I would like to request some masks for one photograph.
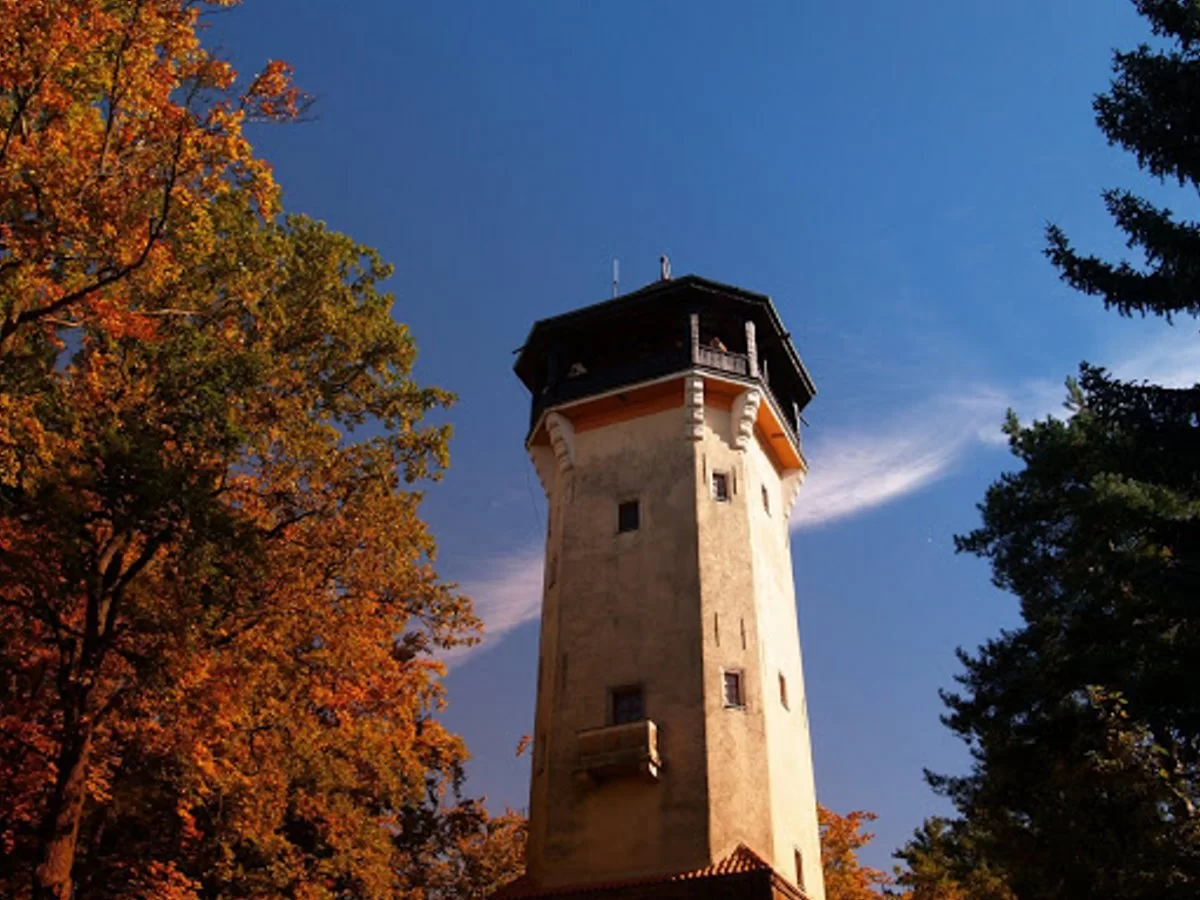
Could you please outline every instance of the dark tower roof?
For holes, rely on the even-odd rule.
[[[737,305],[748,310],[759,329],[760,347],[770,333],[785,353],[803,390],[795,399],[802,409],[816,395],[816,388],[769,296],[690,274],[672,280],[654,282],[636,291],[536,321],[530,331],[514,365],[515,372],[528,389],[535,392],[548,346],[555,338],[617,323],[636,329],[637,318],[653,307],[687,309],[690,305],[699,308],[708,306]]]
[[[761,385],[770,394],[798,446],[800,413],[817,391],[769,296],[692,275],[658,281],[634,292],[535,322],[519,352],[513,369],[532,394],[531,437],[544,410],[694,369],[707,369]],[[750,353],[747,323],[753,323],[755,353]],[[692,348],[698,338],[704,350]]]

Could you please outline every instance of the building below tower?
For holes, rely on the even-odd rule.
[[[728,859],[702,869],[670,876],[538,891],[525,877],[494,894],[495,900],[531,900],[544,897],[560,900],[805,900],[805,895],[746,847],[740,846]]]

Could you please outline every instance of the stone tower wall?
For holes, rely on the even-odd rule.
[[[711,852],[715,860],[724,857],[740,842],[751,846],[779,872],[805,885],[813,900],[823,900],[818,827],[787,519],[789,480],[773,463],[757,433],[739,443],[737,413],[713,404],[706,407],[704,436],[698,443],[696,489],[702,606],[705,620],[705,691],[708,728]],[[727,709],[722,690],[722,674],[727,668],[743,671],[747,698],[744,710]],[[727,502],[714,502],[711,481],[714,471],[729,474],[730,496]],[[796,876],[796,851],[804,869],[803,880]]]
[[[824,900],[815,789],[789,531],[786,516],[791,486],[764,451],[762,440],[754,440],[744,456],[750,482],[768,487],[769,511],[763,507],[761,492],[756,486],[746,500],[751,523],[751,549],[760,636],[762,691],[765,702],[767,765],[770,789],[774,868],[803,886],[812,900]],[[799,850],[804,877],[797,877],[795,862]]]
[[[551,443],[532,447],[550,504],[531,796],[530,879],[545,888],[690,871],[715,863],[745,843],[786,878],[796,880],[795,853],[799,851],[809,897],[823,900],[813,778],[786,518],[798,473],[778,471],[765,438],[755,430],[756,397],[697,392],[698,377],[658,408],[603,422],[578,420],[578,430],[565,417],[548,429]],[[663,764],[657,779],[629,777],[598,781],[579,770],[579,733],[609,724],[610,689],[636,684],[644,690],[646,717],[656,723]],[[637,531],[618,533],[617,504],[637,499],[641,519]],[[722,686],[726,670],[741,674],[745,704],[729,709]],[[713,498],[712,473],[728,476],[728,501]],[[781,695],[780,674],[787,682],[787,705]]]
[[[701,697],[696,517],[692,486],[694,447],[684,439],[680,408],[575,433],[573,464],[558,475],[550,497],[551,515],[541,649],[542,686],[538,706],[535,754],[532,799],[534,877],[548,886],[613,877],[632,877],[693,869],[708,863],[703,717]],[[599,785],[578,773],[577,733],[608,723],[609,689],[631,684],[643,686],[647,716],[657,724],[665,767],[658,783],[618,778]],[[637,531],[617,534],[617,504],[626,499],[638,499],[641,522]]]

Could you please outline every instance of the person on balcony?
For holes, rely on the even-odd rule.
[[[728,352],[726,345],[723,342],[718,336],[714,336],[709,343],[709,348],[724,352]]]

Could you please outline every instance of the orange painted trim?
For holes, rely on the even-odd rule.
[[[585,399],[571,405],[554,408],[554,411],[570,420],[576,432],[589,430],[674,408],[682,408],[684,400],[683,376],[626,390],[591,399]],[[530,439],[530,445],[546,445],[549,439],[543,424]]]
[[[599,410],[578,415],[568,415],[577,432],[583,432],[675,408],[682,408],[683,402],[682,389],[677,396],[674,394],[628,402],[617,408]]]
[[[794,469],[807,469],[806,464],[796,451],[787,433],[785,425],[776,419],[769,400],[765,399],[759,406],[756,424],[756,432],[760,431],[767,447],[772,450],[773,460],[779,470]]]
[[[577,432],[588,431],[683,406],[685,374],[675,378],[592,399],[587,399],[553,410],[569,419]],[[777,420],[769,399],[765,396],[758,409],[754,434],[779,472],[794,469],[808,470],[806,462],[793,445],[785,426]],[[738,395],[752,386],[742,383],[705,376],[705,407],[729,411]],[[545,445],[550,441],[543,425],[530,439],[530,445]]]

